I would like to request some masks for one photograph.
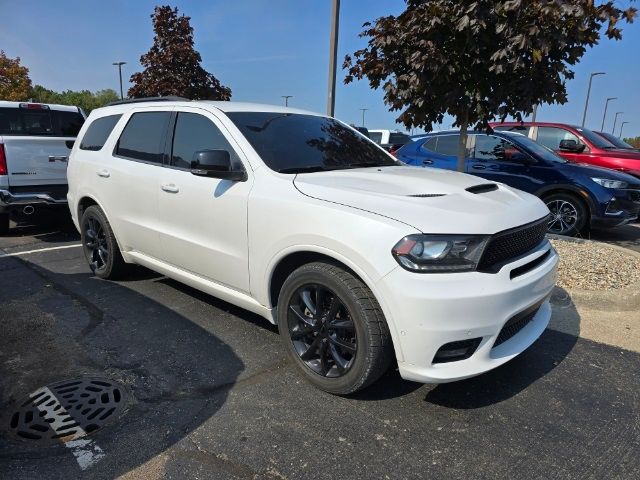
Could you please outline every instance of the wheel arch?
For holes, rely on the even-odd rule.
[[[553,194],[563,193],[572,195],[583,201],[587,208],[589,217],[588,221],[597,209],[594,201],[590,194],[585,190],[576,186],[568,184],[556,184],[552,185],[546,186],[536,192],[536,196],[542,199]]]
[[[123,251],[121,243],[117,233],[113,227],[113,223],[108,213],[99,201],[95,197],[85,194],[80,196],[77,205],[77,213],[78,223],[80,230],[82,227],[81,223],[83,212],[89,207],[94,205],[101,209],[107,220],[111,226],[111,229],[116,240],[116,242],[125,261],[127,260],[126,252]]]

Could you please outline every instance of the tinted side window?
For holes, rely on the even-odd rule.
[[[511,131],[523,134],[523,135],[528,136],[531,127],[527,126],[523,126],[519,125],[515,126],[506,126],[502,125],[504,126],[497,126],[493,128],[493,130],[498,131]]]
[[[102,149],[113,129],[121,117],[121,115],[111,115],[95,119],[89,126],[83,137],[79,149],[88,150],[96,151]]]
[[[201,115],[192,113],[180,112],[177,117],[174,133],[171,160],[171,165],[183,168],[190,168],[195,152],[202,150],[225,150],[229,152],[231,159],[232,165],[241,167],[241,163],[233,148],[226,139],[220,130],[207,118]]]
[[[126,157],[156,163],[163,163],[165,133],[171,116],[170,112],[142,112],[133,114],[128,122],[121,135],[116,150],[116,154]]]
[[[84,117],[79,112],[61,111],[51,110],[51,118],[54,135],[73,137],[76,137],[84,122]]]
[[[426,150],[428,151],[435,152],[436,150],[437,145],[438,137],[431,137],[421,145],[421,148]]]
[[[438,136],[438,140],[436,148],[436,152],[442,155],[453,156],[457,156],[458,148],[459,135],[445,135],[441,136]]]
[[[488,161],[495,161],[504,160],[505,156],[505,149],[511,148],[510,144],[501,138],[485,135],[475,135],[475,152],[474,156],[476,159]]]
[[[369,134],[369,138],[373,141],[378,144],[381,144],[382,138],[382,132],[371,132],[370,130]]]
[[[411,140],[409,136],[403,133],[392,133],[390,134],[389,143],[392,144],[403,144],[403,145],[410,142]]]
[[[554,127],[538,127],[537,142],[553,150],[559,150],[559,145],[561,140],[575,140],[578,144],[582,144],[582,143],[577,136],[566,130]]]

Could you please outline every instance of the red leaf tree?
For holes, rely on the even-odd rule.
[[[137,98],[145,97],[175,95],[193,99],[222,100],[231,100],[231,89],[222,85],[216,77],[202,68],[201,63],[202,59],[200,54],[194,49],[193,30],[190,24],[190,17],[178,14],[178,9],[167,6],[157,6],[151,16],[155,33],[154,42],[149,52],[141,56],[141,64],[145,67],[144,71],[133,74],[130,79],[133,85],[128,92],[129,97]]]

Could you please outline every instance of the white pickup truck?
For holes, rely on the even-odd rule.
[[[22,102],[0,101],[0,234],[8,232],[10,216],[17,214],[31,215],[38,209],[61,205],[66,208],[67,181],[66,172],[68,155],[78,133],[86,117],[80,108],[71,106]]]

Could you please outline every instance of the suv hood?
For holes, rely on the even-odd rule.
[[[363,210],[402,222],[424,233],[479,234],[491,234],[537,220],[549,213],[547,208],[537,197],[509,187],[466,174],[437,169],[404,166],[378,167],[300,174],[295,177],[294,184],[301,193],[310,197]],[[481,189],[475,194],[466,189],[480,185],[489,185],[488,192]]]

